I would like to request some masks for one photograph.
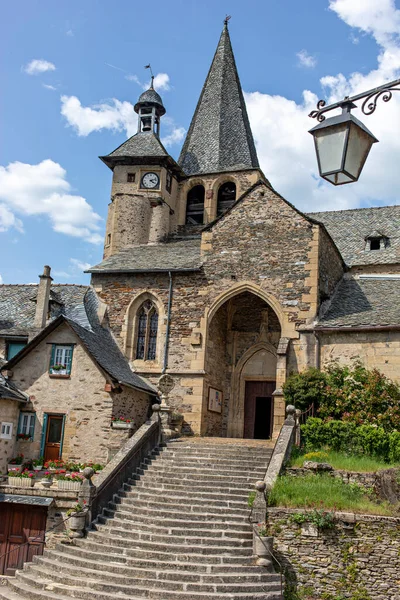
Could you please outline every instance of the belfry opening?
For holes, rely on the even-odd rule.
[[[281,327],[277,314],[267,302],[252,292],[246,291],[234,296],[222,304],[211,318],[208,327],[205,364],[207,392],[204,397],[208,405],[204,407],[202,430],[205,435],[257,439],[269,439],[273,437],[274,421],[274,393],[276,389],[277,373],[277,350],[281,334]],[[214,401],[217,395],[218,402]]]

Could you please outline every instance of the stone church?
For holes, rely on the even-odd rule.
[[[60,440],[65,430],[64,455],[105,460],[124,440],[110,436],[110,420],[122,411],[140,427],[157,392],[155,387],[162,374],[169,374],[175,382],[167,403],[184,417],[184,432],[211,436],[257,438],[276,437],[284,419],[283,385],[289,373],[314,366],[323,368],[333,360],[349,362],[356,358],[400,381],[400,206],[305,214],[283,198],[272,186],[260,167],[226,23],[177,163],[159,141],[165,105],[153,85],[140,96],[134,108],[138,116],[138,133],[101,159],[112,172],[112,185],[102,262],[91,268],[91,286],[53,286],[48,267],[36,292],[33,286],[0,286],[0,345],[8,362],[4,367],[0,398],[10,406],[4,435],[11,454],[12,427],[17,428],[19,404],[22,411],[31,411],[29,432],[23,421],[18,433],[34,442],[36,455],[46,450],[45,415],[53,415]],[[65,373],[51,371],[60,367],[51,348],[62,353]],[[85,432],[89,426],[96,435],[96,444],[90,446]],[[68,414],[58,415],[57,399],[65,400]]]
[[[399,380],[400,336],[400,308],[397,300],[400,289],[400,206],[305,214],[283,198],[273,187],[260,167],[226,23],[177,162],[169,155],[159,139],[165,108],[161,97],[152,86],[140,96],[134,108],[138,116],[138,132],[111,153],[100,158],[112,170],[112,188],[107,221],[103,261],[90,269],[93,288],[108,308],[109,325],[135,373],[155,383],[163,372],[172,375],[175,384],[168,400],[173,408],[184,415],[185,431],[203,435],[256,438],[276,437],[285,416],[282,386],[288,374],[310,366],[323,367],[336,358],[344,363],[358,357],[369,367],[376,367],[392,378]]]

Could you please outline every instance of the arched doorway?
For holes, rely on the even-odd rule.
[[[206,346],[206,404],[203,414],[203,430],[206,435],[267,439],[272,436],[274,411],[274,400],[273,393],[276,389],[277,349],[281,334],[279,319],[273,309],[263,299],[252,293],[245,291],[231,298],[218,308],[210,321]],[[222,401],[220,412],[213,410],[212,398],[217,392]]]

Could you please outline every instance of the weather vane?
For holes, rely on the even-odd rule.
[[[231,19],[231,15],[226,15],[225,19],[224,20],[224,24],[227,25],[228,25],[229,20]]]
[[[150,62],[149,64],[144,67],[145,69],[149,69],[151,74],[151,87],[153,87],[154,77],[153,73]]]

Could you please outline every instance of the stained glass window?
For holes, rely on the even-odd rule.
[[[158,313],[153,303],[148,299],[141,307],[138,314],[137,338],[136,355],[136,359],[147,360],[155,360],[156,358],[157,337],[158,329]]]

